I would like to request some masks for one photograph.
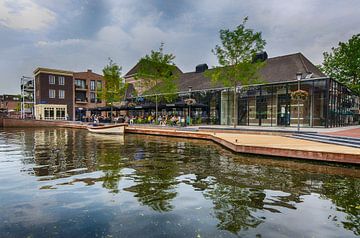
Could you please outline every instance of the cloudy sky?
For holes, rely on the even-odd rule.
[[[210,51],[219,42],[218,37],[219,29],[236,27],[246,15],[249,19],[248,26],[263,33],[263,37],[267,42],[266,50],[270,57],[300,52],[317,64],[322,62],[322,51],[328,51],[340,41],[345,41],[353,35],[360,32],[360,0],[251,0],[113,0],[0,0],[0,93],[18,93],[21,75],[32,76],[32,71],[38,66],[78,71],[89,69],[99,73],[110,57],[123,68],[124,75],[135,64],[140,57],[159,47],[160,42],[165,42],[165,50],[176,55],[175,63],[184,71],[192,71],[197,63],[208,63],[210,67],[217,64],[216,59]]]

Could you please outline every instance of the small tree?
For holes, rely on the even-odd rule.
[[[337,48],[333,47],[331,53],[325,52],[323,54],[324,58],[323,63],[322,70],[329,76],[336,79],[345,84],[360,96],[360,34],[356,34],[358,35],[353,35],[351,39],[344,43],[340,41]]]
[[[233,31],[226,29],[220,30],[220,34],[221,46],[216,45],[212,52],[217,56],[220,66],[206,72],[211,78],[214,83],[220,83],[224,86],[234,88],[234,106],[233,110],[234,116],[234,126],[235,128],[237,123],[236,106],[236,90],[239,85],[244,86],[260,82],[258,73],[260,69],[264,64],[263,62],[254,62],[254,58],[256,54],[263,50],[266,43],[262,38],[261,32],[254,32],[254,30],[246,28],[245,25],[248,19],[246,16],[240,25]]]
[[[166,54],[163,52],[164,44],[165,43],[161,43],[159,50],[156,51],[152,50],[150,54],[140,59],[139,63],[139,67],[135,77],[136,80],[141,80],[146,89],[143,95],[160,94],[164,95],[155,96],[156,106],[156,118],[157,116],[157,104],[159,99],[163,99],[168,102],[174,99],[178,90],[176,82],[179,76],[178,70],[174,62],[175,56],[172,54]]]
[[[113,62],[113,61],[110,57],[109,60],[109,64],[104,67],[103,72],[105,82],[105,86],[99,93],[98,91],[98,96],[105,100],[106,104],[111,106],[111,120],[112,122],[112,117],[113,107],[114,103],[118,102],[120,103],[124,98],[126,93],[127,85],[125,84],[121,74],[122,67]]]

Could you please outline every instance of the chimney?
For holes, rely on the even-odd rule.
[[[93,71],[91,69],[87,69],[87,72],[91,73]]]
[[[254,56],[253,61],[254,62],[263,62],[267,60],[268,59],[268,55],[266,51],[265,51],[258,53]]]
[[[206,64],[200,64],[196,66],[196,68],[195,72],[198,73],[204,72],[208,69],[208,65]]]

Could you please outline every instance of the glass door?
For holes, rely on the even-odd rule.
[[[290,124],[290,105],[291,99],[290,101],[290,96],[285,94],[280,94],[282,95],[278,95],[278,99],[277,112],[278,116],[277,117],[277,125],[280,126],[289,126]]]

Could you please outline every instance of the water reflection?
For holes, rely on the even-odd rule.
[[[37,208],[47,214],[47,208],[53,212],[53,224],[64,224],[59,221],[65,215],[58,211],[62,206],[86,208],[93,215],[85,215],[97,221],[99,217],[105,217],[101,235],[115,235],[114,231],[121,231],[124,236],[134,236],[137,229],[147,230],[151,220],[153,236],[175,236],[184,237],[200,235],[217,236],[243,235],[248,236],[263,235],[276,237],[282,235],[320,235],[341,236],[360,235],[360,168],[330,165],[280,159],[268,159],[251,156],[236,155],[210,142],[136,135],[128,135],[124,137],[95,135],[79,130],[56,129],[0,130],[0,144],[5,146],[0,146],[0,173],[0,196],[6,195],[0,202],[3,207],[0,219],[12,220],[10,199],[23,200],[11,187],[16,182],[29,200],[21,204],[34,207],[34,194],[39,193],[48,196],[47,206]],[[296,225],[304,221],[313,208],[318,214],[320,221],[314,221],[306,231]],[[27,225],[28,221],[22,219],[22,215],[18,214],[18,220],[0,225],[1,229],[15,233],[17,224]],[[78,222],[86,224],[86,219],[77,212]],[[285,225],[282,221],[295,219],[293,223]],[[315,208],[310,206],[318,202],[323,207]],[[80,231],[73,231],[72,236],[84,234]],[[112,229],[110,223],[114,220],[119,220]],[[122,227],[118,224],[128,224],[128,230]],[[64,231],[57,231],[61,235],[65,235]],[[25,227],[23,232],[32,230]],[[147,232],[139,236],[148,236]]]

